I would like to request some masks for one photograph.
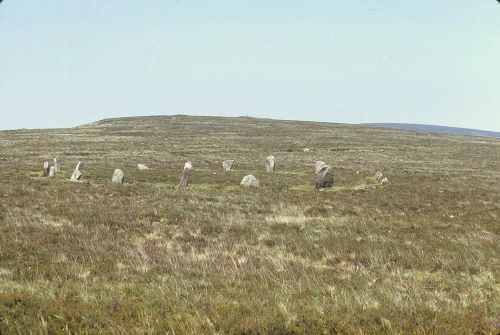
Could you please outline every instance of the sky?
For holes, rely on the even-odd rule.
[[[412,1],[390,0],[272,0],[213,0],[209,1],[165,0],[120,1],[116,0],[4,0],[0,5],[0,129],[71,127],[105,118],[140,115],[167,115],[180,114],[226,116],[245,116],[350,123],[391,122],[431,124],[500,131],[500,4],[495,0],[428,0]]]

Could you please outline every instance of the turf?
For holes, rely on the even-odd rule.
[[[500,140],[337,124],[242,118],[168,116],[112,119],[70,129],[0,131],[0,334],[56,334],[61,333],[168,334],[373,334],[377,333],[454,334],[497,334],[500,330]],[[333,188],[319,191],[314,188],[314,163],[321,159],[334,167],[335,181]],[[57,156],[63,170],[53,178],[43,177],[42,164]],[[185,161],[193,161],[194,169],[188,188],[177,188]],[[244,175],[252,173],[261,181],[261,188],[245,188],[238,185]],[[67,181],[79,160],[85,161],[81,183]],[[110,183],[115,167],[126,173],[123,186]],[[265,173],[265,158],[272,153],[276,158],[276,172]],[[233,172],[222,172],[222,160],[235,159]],[[390,182],[382,184],[372,176],[380,170]],[[137,171],[136,163],[146,164],[151,170]]]

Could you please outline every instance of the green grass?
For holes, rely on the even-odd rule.
[[[121,334],[194,333],[289,334],[311,333],[368,334],[376,333],[455,334],[497,334],[500,330],[500,140],[494,139],[431,134],[357,126],[256,119],[175,116],[113,119],[85,127],[66,129],[0,131],[0,334],[106,333]],[[335,167],[335,187],[320,192],[314,188],[314,163],[320,159]],[[54,156],[59,158],[63,171],[54,178],[42,177],[43,161],[51,161]],[[195,169],[188,188],[176,188],[186,160],[192,161]],[[86,161],[81,184],[67,181],[78,160]],[[243,188],[238,185],[244,175],[252,173],[262,182],[260,188]],[[114,168],[123,169],[126,181],[122,186],[110,183]],[[272,153],[276,158],[276,173],[265,173],[265,158]],[[222,172],[222,160],[236,159],[232,172]],[[380,169],[390,182],[382,185],[372,177]],[[136,163],[144,163],[152,170],[136,171]]]

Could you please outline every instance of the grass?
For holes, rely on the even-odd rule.
[[[315,333],[341,334],[402,333],[429,334],[497,334],[500,330],[500,140],[333,124],[268,120],[260,119],[173,116],[113,119],[70,129],[0,131],[0,334],[106,333],[121,334],[193,333],[284,334]],[[314,190],[314,163],[320,159],[335,167],[335,187],[322,191]],[[42,177],[42,164],[58,156],[63,171],[52,178]],[[195,167],[189,187],[177,189],[184,162],[190,159]],[[79,159],[86,161],[81,184],[67,181]],[[242,176],[252,173],[261,181],[261,188],[239,187]],[[126,181],[122,186],[110,183],[114,168],[123,169]],[[265,173],[265,158],[272,153],[276,158],[276,173]],[[233,172],[222,172],[222,160],[235,159]],[[382,185],[372,177],[380,169],[390,182]],[[151,170],[137,171],[136,163],[146,164]]]

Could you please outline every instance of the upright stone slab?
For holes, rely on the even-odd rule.
[[[72,181],[79,181],[81,177],[82,173],[77,169],[75,169],[70,179]]]
[[[328,167],[328,166],[325,162],[321,161],[317,161],[315,164],[315,173],[317,174],[321,172],[324,168]]]
[[[59,173],[60,171],[60,165],[57,159],[58,158],[55,158],[53,159],[54,173]]]
[[[275,157],[272,155],[271,155],[267,157],[266,162],[266,169],[269,173],[270,172],[274,171],[275,167]]]
[[[325,188],[332,187],[333,185],[333,180],[334,174],[333,169],[329,166],[327,166],[317,174],[316,181],[316,188]]]
[[[226,160],[222,162],[223,168],[223,170],[227,172],[231,171],[234,164],[234,160]]]
[[[56,171],[55,170],[55,166],[51,166],[49,170],[49,177],[53,177],[54,176]]]
[[[145,165],[143,164],[137,164],[137,169],[141,171],[148,170],[150,169]]]
[[[123,171],[119,169],[115,169],[112,178],[112,182],[115,183],[123,183],[124,179],[124,175]]]
[[[43,166],[43,170],[44,176],[48,176],[50,171],[49,170],[49,162],[44,162]]]
[[[256,187],[260,186],[260,182],[259,181],[256,177],[251,174],[244,177],[241,182],[240,185],[248,187]]]
[[[70,179],[70,180],[75,181],[79,181],[79,180],[81,177],[82,173],[80,171],[81,167],[82,169],[84,165],[83,161],[79,161]]]
[[[187,186],[189,182],[189,180],[193,167],[192,163],[188,161],[188,162],[185,163],[182,176],[180,181],[179,186]]]

